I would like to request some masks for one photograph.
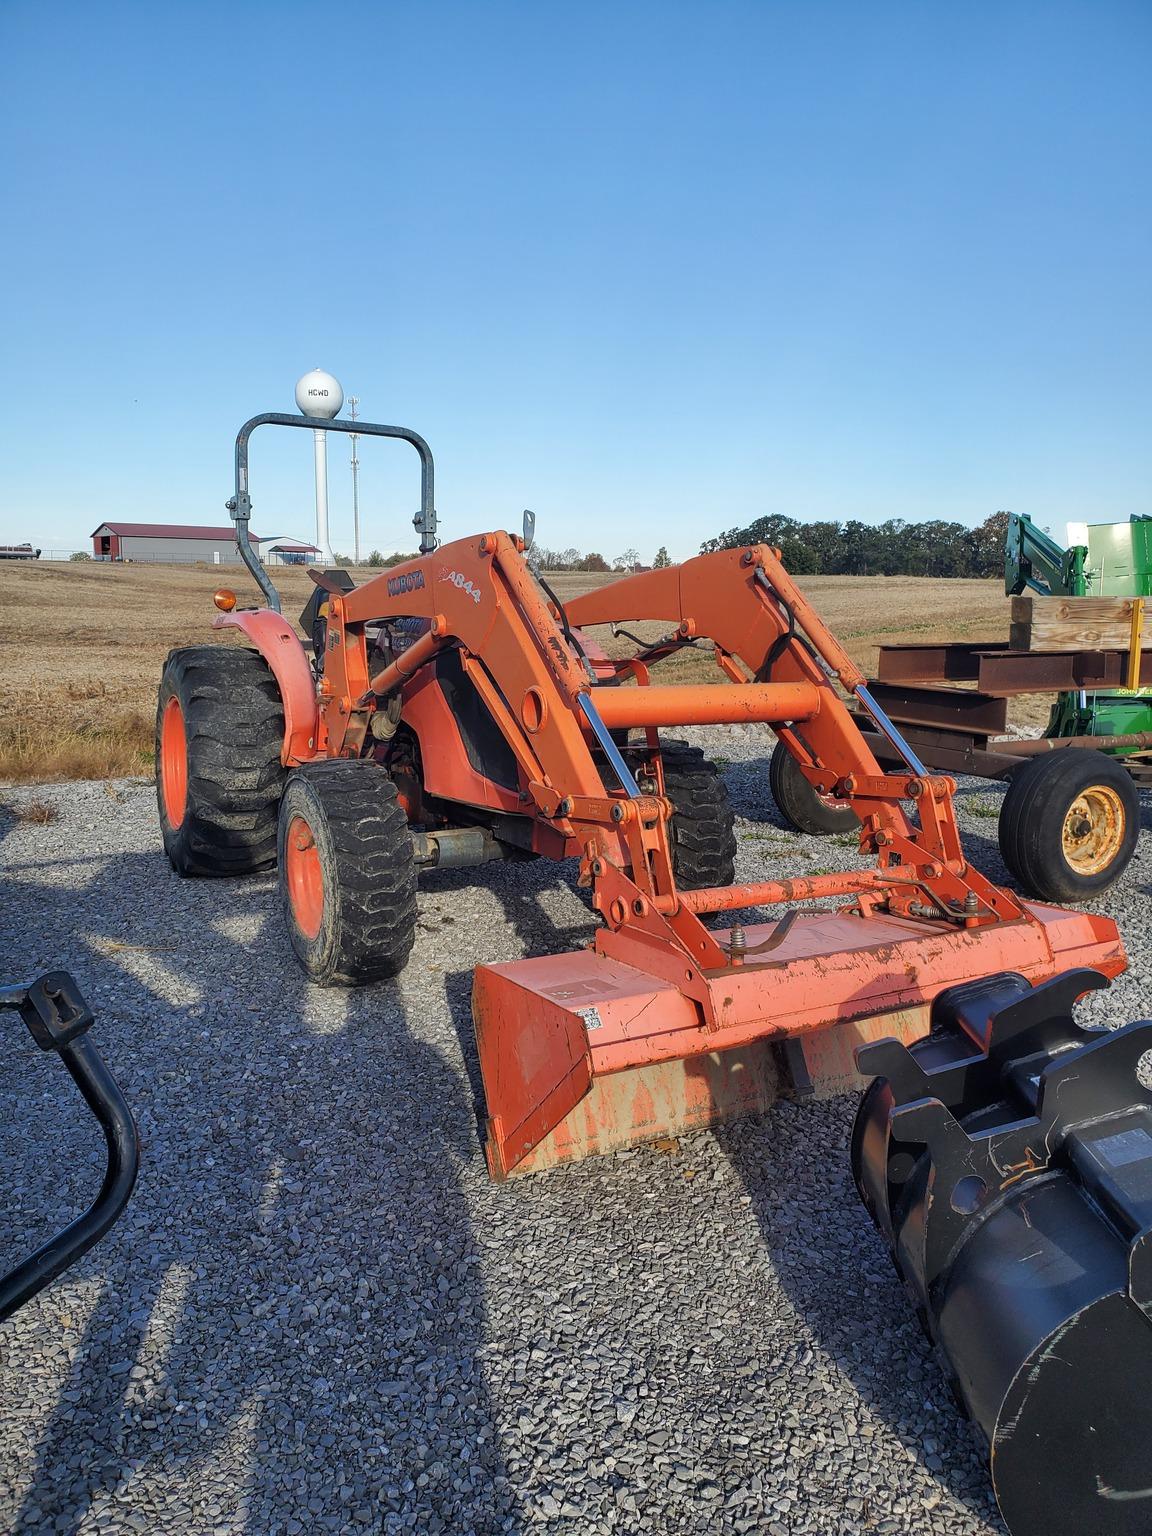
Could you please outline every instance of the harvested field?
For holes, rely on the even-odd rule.
[[[41,782],[138,774],[150,771],[155,687],[165,656],[174,645],[232,641],[234,632],[213,633],[211,594],[221,583],[235,583],[242,594],[255,592],[244,573],[211,566],[110,565],[81,563],[65,565],[0,565],[0,782]],[[879,644],[947,638],[966,640],[1006,636],[1010,604],[995,581],[906,578],[807,577],[800,581],[828,624],[866,670],[873,668]],[[707,681],[720,679],[707,654],[692,650],[666,664],[666,677]],[[276,572],[288,617],[296,617],[312,588],[304,569],[288,568]],[[612,578],[568,573],[554,575],[550,582],[562,600]],[[1016,714],[1020,720],[1043,719],[1045,710],[1025,709]],[[605,638],[618,654],[626,654],[627,642]],[[639,626],[640,633],[654,638],[661,626]]]

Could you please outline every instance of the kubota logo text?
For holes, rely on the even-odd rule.
[[[387,582],[387,591],[390,596],[397,596],[409,592],[425,588],[425,579],[423,571],[417,570],[389,578]]]

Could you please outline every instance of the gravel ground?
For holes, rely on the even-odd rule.
[[[109,1238],[0,1332],[0,1526],[12,1532],[292,1533],[321,1531],[771,1533],[985,1536],[999,1531],[979,1441],[957,1412],[851,1185],[846,1151],[853,1103],[780,1104],[766,1119],[682,1138],[673,1152],[640,1149],[498,1187],[487,1182],[476,1132],[468,994],[474,964],[576,945],[592,928],[569,869],[539,862],[429,878],[423,887],[421,928],[411,964],[400,981],[345,995],[305,985],[279,932],[272,880],[180,883],[162,860],[150,785],[130,781],[5,791],[0,826],[5,874],[0,975],[9,980],[58,964],[71,968],[98,1009],[98,1041],[135,1107],[147,1147],[136,1197]],[[0,1261],[15,1259],[86,1202],[102,1167],[101,1146],[59,1067],[40,1058],[10,1015],[0,1066],[0,1148],[8,1185]],[[764,739],[738,728],[695,733],[721,759],[741,817],[740,879],[853,864],[850,847],[783,834],[766,790]],[[1120,918],[1133,964],[1094,1010],[1119,1021],[1148,1012],[1152,821],[1146,796],[1141,849],[1121,888],[1098,906]],[[989,875],[1004,879],[995,846],[996,786],[966,784],[960,795],[968,850]],[[35,825],[12,812],[45,801],[59,818]]]

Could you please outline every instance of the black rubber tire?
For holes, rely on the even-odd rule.
[[[160,681],[155,736],[157,805],[164,847],[173,868],[182,876],[239,876],[269,868],[276,862],[277,813],[288,774],[280,762],[285,721],[279,688],[269,667],[257,651],[221,645],[186,648],[170,651]],[[178,823],[169,817],[163,782],[162,727],[171,699],[182,716],[186,741],[186,796],[183,814]]]
[[[1088,900],[1111,885],[1123,874],[1135,851],[1139,826],[1139,799],[1133,780],[1119,761],[1095,749],[1067,747],[1027,759],[1013,774],[998,817],[999,845],[1004,863],[1025,893],[1042,900],[1071,903]],[[1122,809],[1123,825],[1118,828],[1113,855],[1103,867],[1089,874],[1078,868],[1064,853],[1063,830],[1070,810],[1082,794],[1096,787],[1110,791]]]
[[[676,740],[661,743],[665,789],[675,808],[671,823],[673,870],[678,886],[688,890],[730,885],[734,882],[736,845],[734,815],[720,771],[700,749]]]
[[[280,905],[293,949],[309,978],[321,985],[359,986],[394,976],[404,968],[412,948],[417,917],[416,872],[411,834],[395,786],[384,768],[372,760],[334,760],[311,763],[291,772],[281,806],[278,844]],[[306,822],[315,841],[322,892],[322,912],[317,933],[310,935],[299,924],[290,891],[289,831],[298,816]]]
[[[794,758],[784,743],[778,740],[771,755],[769,766],[769,785],[773,798],[782,817],[793,830],[809,834],[824,835],[857,830],[860,825],[859,818],[850,805],[844,802],[829,802],[804,778]]]

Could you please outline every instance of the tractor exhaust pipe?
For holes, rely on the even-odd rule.
[[[1147,1067],[1152,1058],[1152,1022],[1136,1022],[1114,1031],[1084,1028],[1072,1018],[1077,998],[1108,983],[1099,972],[1077,969],[1032,988],[1022,976],[1005,973],[940,993],[932,1008],[932,1034],[908,1047],[891,1038],[863,1046],[855,1054],[861,1072],[876,1075],[860,1106],[853,1134],[853,1170],[862,1200],[883,1236],[950,1375],[957,1400],[987,1439],[996,1498],[1012,1536],[1137,1536],[1152,1523],[1152,1402],[1146,1386],[1152,1367],[1152,1092]]]

